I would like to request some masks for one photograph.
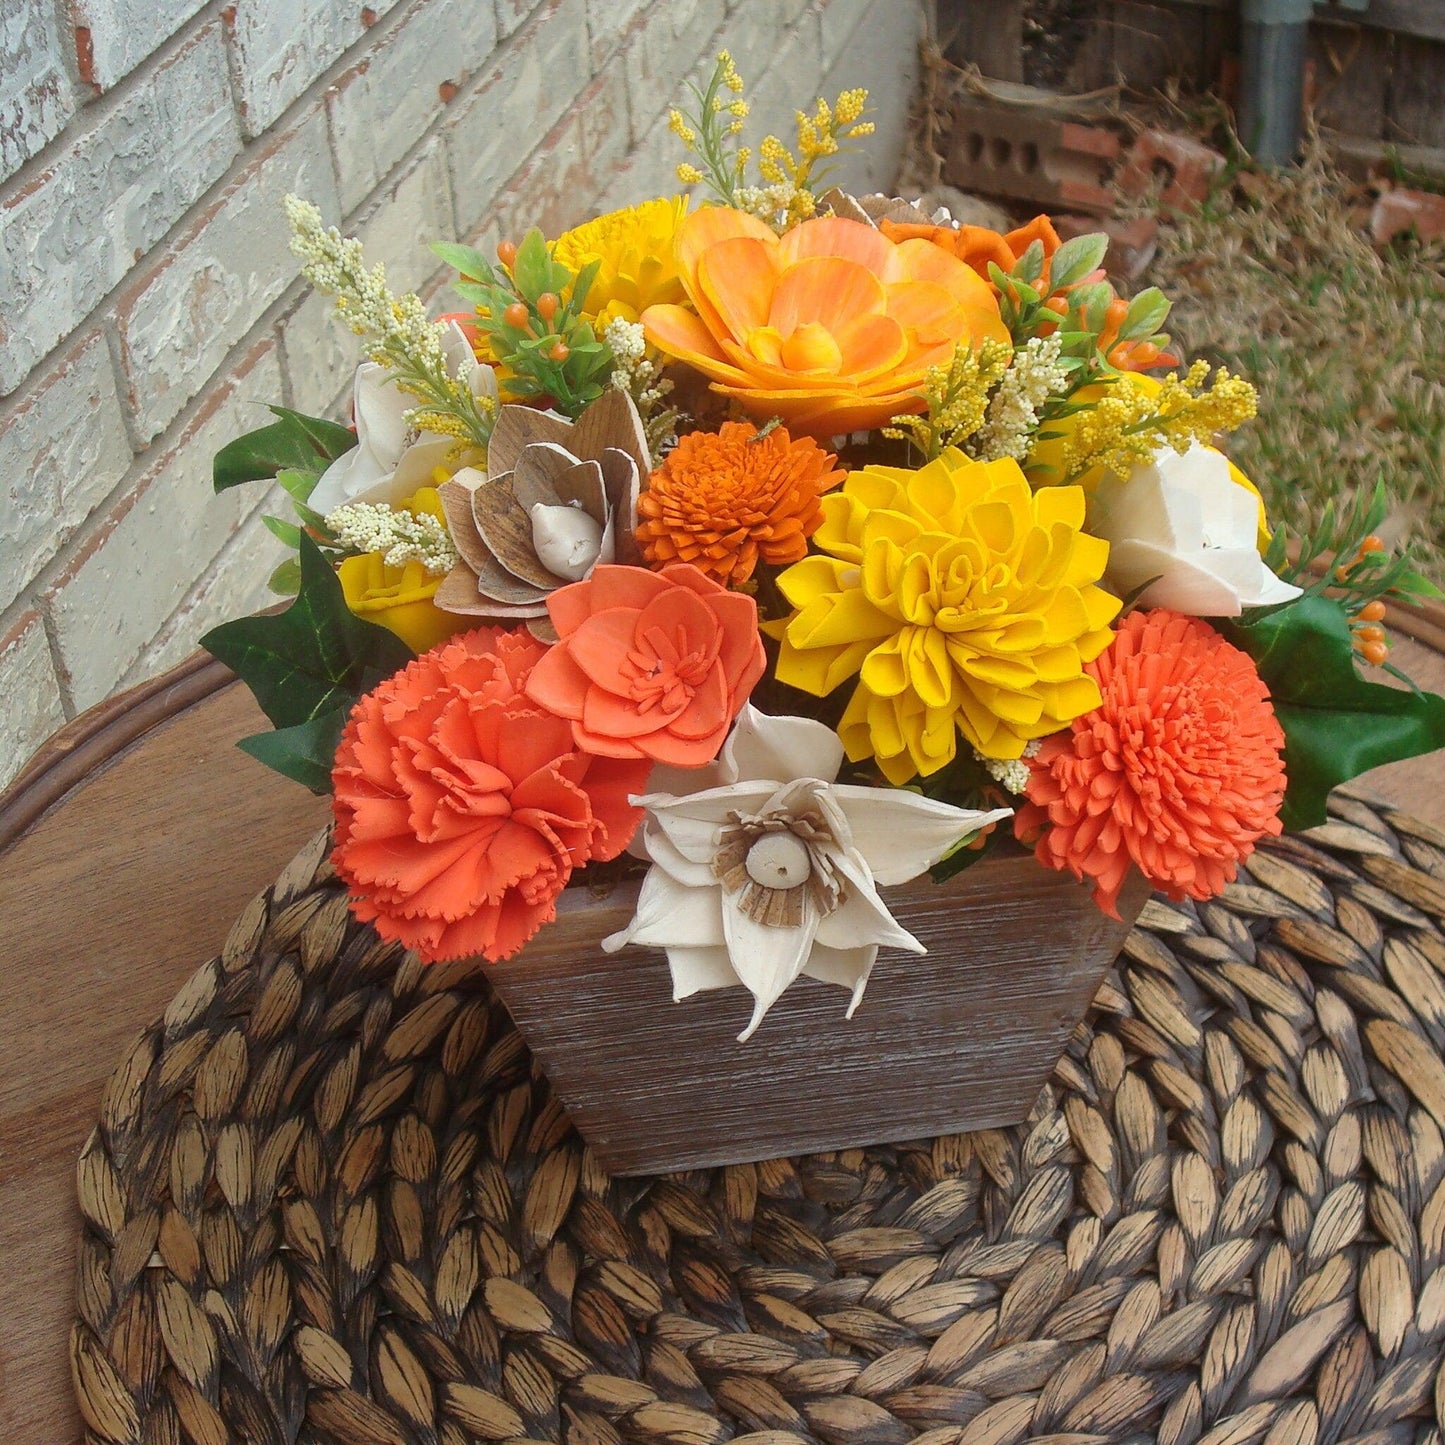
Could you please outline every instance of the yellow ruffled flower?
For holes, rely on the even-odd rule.
[[[430,572],[421,561],[408,561],[402,566],[387,565],[381,552],[371,552],[343,559],[337,570],[346,604],[354,614],[394,632],[418,655],[458,632],[475,625],[475,620],[441,611],[432,600],[443,578]],[[445,514],[436,489],[425,486],[399,504],[398,510],[431,514],[445,525]]]
[[[872,757],[895,786],[937,771],[954,759],[959,733],[986,758],[1017,759],[1029,741],[1052,733],[1100,704],[1098,686],[1083,668],[1107,648],[1120,601],[1096,585],[1106,568],[1108,545],[1084,533],[1085,493],[1078,487],[1046,488],[1035,494],[1015,461],[974,462],[952,447],[919,471],[875,466],[852,472],[841,491],[823,499],[824,523],[812,540],[824,555],[812,555],[781,573],[778,586],[797,612],[784,626],[777,675],[782,682],[821,697],[855,674],[860,678],[838,729],[852,761]]]
[[[608,213],[566,232],[553,244],[553,257],[575,273],[594,260],[601,263],[587,295],[584,314],[595,321],[599,331],[617,317],[635,323],[648,305],[684,303],[686,297],[674,258],[674,237],[687,212],[687,197],[661,198]]]

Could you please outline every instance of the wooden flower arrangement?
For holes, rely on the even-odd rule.
[[[217,489],[274,476],[296,508],[271,529],[296,550],[272,578],[290,608],[220,626],[204,641],[251,685],[275,729],[240,744],[260,760],[335,800],[335,864],[358,916],[429,961],[479,955],[601,1161],[619,1172],[676,1168],[999,1124],[1022,1117],[1151,888],[1177,899],[1215,896],[1261,837],[1323,820],[1327,790],[1368,767],[1445,744],[1445,699],[1368,680],[1361,670],[1389,665],[1383,598],[1439,593],[1373,536],[1384,502],[1363,497],[1294,548],[1215,441],[1255,412],[1248,382],[1172,356],[1159,292],[1119,298],[1101,272],[1105,236],[1061,242],[1046,216],[1001,236],[900,201],[825,188],[826,158],[869,132],[862,91],[800,114],[796,147],[766,137],[750,171],[740,81],[727,55],[672,128],[691,153],[678,176],[702,194],[648,200],[549,240],[535,229],[487,256],[439,242],[467,309],[433,320],[301,200],[287,199],[295,252],[363,343],[350,428],[288,411],[217,455]]]

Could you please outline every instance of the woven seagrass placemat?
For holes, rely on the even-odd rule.
[[[1197,907],[1151,904],[1027,1124],[1017,1128],[648,1180],[609,1181],[592,1161],[476,967],[422,968],[350,921],[318,839],[238,921],[221,957],[203,965],[115,1071],[78,1171],[83,1218],[72,1366],[92,1440],[424,1445],[526,1439],[589,1445],[794,1445],[1004,1445],[1008,1442],[1439,1442],[1445,1321],[1445,834],[1350,795],[1324,830],[1264,849],[1223,900]]]

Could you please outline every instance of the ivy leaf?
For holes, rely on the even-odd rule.
[[[338,707],[306,722],[287,728],[257,734],[238,740],[237,747],[280,774],[304,785],[314,793],[325,795],[331,791],[331,777],[333,762],[347,718],[347,709]]]
[[[1285,760],[1287,787],[1281,818],[1287,830],[1303,829],[1325,822],[1327,797],[1331,788],[1370,769],[1445,746],[1445,698],[1420,691],[1406,691],[1365,681],[1357,675],[1347,614],[1334,599],[1307,596],[1261,615],[1219,624],[1229,638],[1251,656],[1270,691],[1276,713],[1286,737]]]
[[[356,445],[357,437],[350,429],[323,419],[310,417],[274,404],[269,408],[279,421],[236,438],[218,451],[213,461],[213,483],[216,493],[249,481],[274,477],[281,471],[319,472]]]
[[[201,645],[244,680],[273,726],[286,730],[315,720],[338,709],[345,711],[365,692],[406,665],[414,655],[396,635],[353,614],[346,606],[339,579],[311,537],[301,534],[299,590],[295,602],[282,612],[242,618],[213,629],[201,639]]]

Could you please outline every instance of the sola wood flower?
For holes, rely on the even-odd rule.
[[[422,486],[432,485],[435,468],[444,465],[456,446],[456,439],[418,431],[407,421],[407,413],[424,405],[418,397],[397,387],[395,371],[370,360],[359,365],[353,386],[353,414],[358,444],[333,462],[317,481],[307,505],[322,516],[350,501],[395,505]],[[443,350],[451,374],[467,381],[474,395],[494,405],[498,396],[493,368],[478,362],[462,328],[450,320],[445,327]]]
[[[806,554],[807,540],[821,524],[820,495],[844,479],[835,457],[810,438],[793,439],[782,426],[764,434],[751,424],[728,421],[716,433],[696,432],[684,436],[649,480],[638,501],[637,539],[649,563],[688,562],[724,583],[738,584],[749,580],[759,559],[774,566],[798,561]]]
[[[438,588],[436,604],[448,612],[507,620],[523,620],[546,637],[547,598],[556,589],[586,578],[598,564],[639,561],[633,536],[638,486],[652,466],[641,422],[630,396],[611,390],[572,422],[522,405],[501,406],[488,448],[488,472],[465,468],[439,490],[460,560]]]
[[[641,318],[649,339],[657,348],[708,376],[717,390],[737,399],[750,414],[764,418],[776,415],[796,431],[827,436],[883,425],[898,413],[921,409],[918,389],[929,367],[948,361],[959,342],[1010,339],[992,291],[971,269],[925,239],[895,244],[870,225],[836,216],[806,221],[778,237],[765,223],[740,211],[713,205],[690,214],[678,233],[676,257],[693,311],[677,305],[654,305]]]
[[[352,893],[352,911],[388,939],[399,940],[428,963],[480,953],[493,961],[512,955],[555,913],[555,900],[577,865],[614,858],[627,846],[641,815],[628,800],[647,780],[647,763],[589,756],[576,748],[570,725],[529,701],[522,688],[546,647],[524,631],[478,629],[416,659],[358,702],[345,729],[333,770],[336,834],[332,862]]]
[[[1121,623],[1111,647],[1089,667],[1103,694],[1100,706],[1043,744],[1029,763],[1028,804],[1019,810],[1015,826],[1020,840],[1033,841],[1039,861],[1093,881],[1095,899],[1103,910],[1117,917],[1116,899],[1132,862],[1154,886],[1175,899],[1212,897],[1221,892],[1262,835],[1278,835],[1286,777],[1281,753],[1285,738],[1252,660],[1202,622],[1163,609],[1131,613]]]
[[[572,724],[578,747],[601,756],[648,759],[682,768],[700,767],[714,759],[735,716],[764,670],[766,660],[758,630],[756,603],[746,595],[728,592],[690,564],[673,564],[658,572],[627,566],[598,566],[589,579],[554,592],[548,599],[549,614],[559,639],[530,675],[527,692],[541,705]]]
[[[856,674],[860,678],[838,728],[852,760],[872,758],[896,786],[944,767],[955,755],[959,733],[987,758],[1018,758],[1029,741],[1051,733],[1098,704],[1098,686],[1083,666],[1108,646],[1119,601],[1095,585],[1104,571],[1108,545],[1082,532],[1086,498],[1077,486],[1032,490],[1012,460],[979,463],[951,448],[919,471],[874,466],[851,472],[843,488],[822,501],[825,520],[813,542],[821,550],[780,574],[778,587],[798,611],[783,627],[778,680],[822,697]]]
[[[1301,589],[1278,578],[1264,563],[1257,548],[1258,494],[1235,482],[1229,461],[1215,449],[1195,444],[1183,456],[1166,447],[1124,479],[1111,472],[1099,485],[1088,508],[1090,531],[1111,543],[1107,579],[1122,596],[1137,593],[1138,602],[1200,617],[1236,617],[1247,607],[1277,605],[1298,597]]]
[[[661,768],[653,777],[655,791],[637,800],[646,810],[641,846],[652,862],[629,927],[602,941],[609,952],[630,944],[666,949],[677,1001],[700,990],[742,984],[756,1001],[742,1040],[750,1037],[772,1005],[801,972],[850,990],[849,1018],[861,999],[881,945],[925,953],[925,947],[893,919],[877,887],[904,883],[925,871],[964,836],[1009,816],[1008,809],[985,813],[965,810],[900,790],[835,784],[844,753],[834,731],[809,718],[767,716],[745,707],[716,764],[686,775]]]

